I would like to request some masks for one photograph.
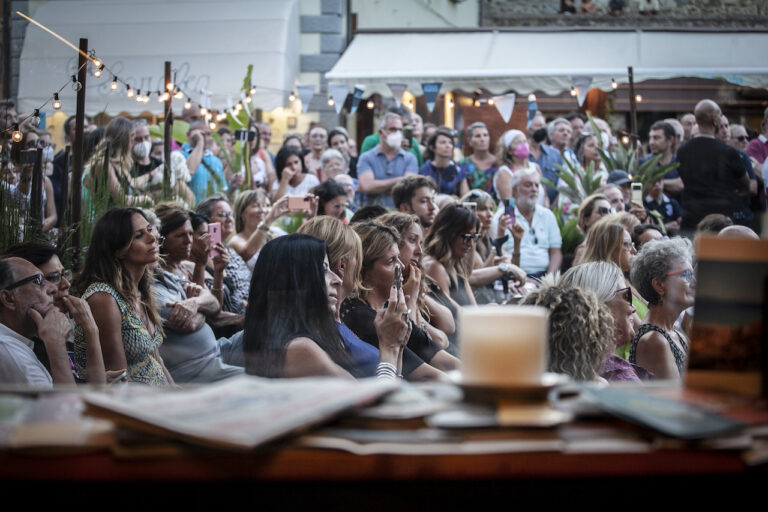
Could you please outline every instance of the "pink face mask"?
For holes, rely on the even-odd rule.
[[[523,159],[527,159],[530,153],[529,146],[527,142],[522,143],[517,145],[514,150],[513,154],[517,157]]]

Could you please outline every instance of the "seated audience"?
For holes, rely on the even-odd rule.
[[[453,137],[450,129],[441,126],[428,140],[426,152],[424,156],[426,161],[419,171],[420,175],[429,177],[435,182],[439,193],[457,196],[460,194],[460,187],[463,177],[456,163],[452,160],[454,147]]]
[[[601,261],[581,264],[571,268],[562,277],[559,284],[579,287],[593,292],[599,301],[606,306],[613,320],[611,352],[629,344],[634,334],[633,318],[636,310],[632,304],[631,289],[627,286],[622,272],[616,265],[610,262]],[[615,353],[611,353],[606,358],[604,367],[601,371],[601,376],[609,381],[630,381],[637,382],[650,379],[653,375],[642,367],[631,363]]]
[[[356,170],[357,156],[352,156],[350,153],[349,137],[347,132],[344,128],[339,126],[330,131],[328,138],[329,146],[339,152],[344,157],[343,173],[347,174],[353,178],[357,178]]]
[[[333,376],[350,378],[361,376],[362,372],[346,349],[334,319],[339,303],[338,299],[342,280],[329,266],[327,245],[316,238],[301,234],[291,234],[271,241],[265,245],[254,270],[243,338],[247,373],[269,377]],[[376,375],[396,378],[400,354],[408,330],[402,323],[398,335],[386,337],[387,345],[380,348],[389,360],[378,363]],[[396,323],[406,311],[404,295],[390,287],[389,306],[380,316],[387,323]]]
[[[351,213],[346,210],[347,198],[346,189],[334,179],[328,179],[312,189],[311,193],[318,197],[318,215],[324,215],[333,217],[346,222],[348,212],[351,218]]]
[[[648,242],[634,260],[631,273],[632,280],[640,294],[648,301],[648,313],[632,340],[629,358],[630,362],[646,368],[659,379],[682,379],[685,372],[689,345],[685,334],[675,328],[675,322],[683,311],[694,304],[695,277],[692,267],[692,250],[690,241],[683,238]]]
[[[163,338],[161,319],[151,293],[152,269],[158,265],[160,236],[140,210],[135,208],[113,208],[105,213],[94,225],[90,245],[86,254],[83,272],[79,281],[79,288],[84,290],[82,297],[88,302],[97,326],[106,370],[127,369],[130,380],[154,386],[168,386],[173,380],[163,363],[159,350]],[[87,366],[87,342],[84,330],[79,326],[75,329],[75,362],[78,372],[82,374]]]
[[[360,237],[363,248],[363,262],[361,276],[362,283],[355,298],[347,298],[343,305],[341,316],[345,323],[359,338],[377,347],[379,342],[374,327],[374,321],[378,311],[384,308],[394,287],[397,268],[401,267],[398,244],[399,236],[396,230],[377,221],[370,221],[363,223],[357,223],[352,226]],[[409,323],[412,328],[407,345],[408,350],[403,354],[403,376],[409,380],[431,380],[442,377],[440,370],[446,371],[458,369],[458,360],[433,342],[426,331],[412,321],[413,308],[408,308]]]
[[[346,166],[345,158],[340,152],[333,148],[329,148],[324,151],[321,157],[320,180],[324,182],[337,176],[344,173]]]
[[[275,158],[275,170],[277,178],[272,187],[272,201],[276,201],[285,195],[292,196],[306,196],[312,188],[320,183],[316,175],[309,173],[300,152],[296,149],[283,147],[277,154]]]
[[[163,238],[160,267],[155,269],[152,290],[153,296],[160,309],[160,315],[164,322],[164,341],[160,349],[160,353],[175,382],[188,382],[203,383],[217,381],[243,372],[242,368],[226,364],[222,358],[222,350],[211,327],[206,323],[206,316],[218,314],[220,307],[218,301],[206,288],[197,285],[180,276],[178,270],[181,262],[189,258],[192,242],[192,227],[186,210],[173,204],[160,204],[155,211],[161,223],[160,232]]]
[[[433,179],[429,177],[420,175],[418,176],[407,176],[398,182],[392,190],[392,198],[395,209],[405,213],[413,214],[417,216],[423,228],[427,231],[433,223],[437,214],[438,210],[435,199],[437,187]]]
[[[584,236],[584,241],[577,246],[574,252],[573,264],[578,265],[580,261],[583,251],[586,246],[586,239],[588,235],[589,228],[598,221],[611,213],[612,207],[607,197],[602,194],[592,194],[583,200],[579,206],[577,219],[577,223],[579,230]]]
[[[490,194],[494,194],[493,183],[496,170],[496,156],[490,152],[490,137],[488,129],[484,122],[475,122],[468,127],[466,141],[472,151],[470,155],[459,162],[461,173],[463,180],[460,186],[461,194],[465,195],[471,190],[480,189]]]
[[[646,242],[653,240],[660,240],[664,238],[664,236],[659,227],[653,224],[640,224],[635,226],[632,233],[632,241],[637,249],[641,248]]]
[[[494,177],[493,186],[499,199],[503,201],[510,198],[515,198],[514,188],[520,183],[519,179],[515,180],[513,176],[519,172],[524,171],[528,174],[534,173],[541,178],[541,171],[537,163],[529,161],[530,149],[525,133],[519,130],[509,130],[503,134],[497,145],[497,159],[500,165]],[[536,202],[543,207],[549,207],[548,199],[544,187],[536,188]]]
[[[547,370],[568,375],[578,382],[600,381],[611,343],[612,319],[605,307],[603,307],[592,292],[577,287],[564,285],[546,285],[541,288],[533,291],[525,297],[523,304],[541,306],[549,309],[549,345]]]
[[[334,318],[340,335],[349,354],[366,377],[376,375],[376,368],[381,363],[388,363],[397,368],[397,374],[402,375],[401,348],[410,335],[410,325],[405,315],[387,315],[384,310],[380,311],[374,322],[377,336],[380,341],[379,349],[361,340],[341,321],[340,307],[334,309]],[[299,232],[322,240],[327,244],[330,267],[342,280],[337,299],[340,304],[358,288],[363,259],[362,247],[359,236],[350,228],[337,219],[326,216],[318,216],[310,220],[299,228]],[[407,309],[407,303],[403,302],[402,307]]]
[[[249,271],[254,268],[259,252],[263,246],[273,238],[287,234],[283,229],[273,225],[276,220],[288,212],[288,197],[285,196],[276,201],[275,206],[271,207],[268,195],[261,189],[243,191],[237,195],[234,205],[234,219],[236,232],[228,242],[229,246],[245,261]]]

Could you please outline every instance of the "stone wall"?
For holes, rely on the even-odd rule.
[[[624,14],[616,16],[608,14],[608,0],[592,0],[596,7],[596,14],[563,15],[559,13],[560,0],[483,0],[481,17],[483,26],[512,26],[615,27],[672,28],[685,27],[694,28],[709,27],[732,28],[768,28],[768,1],[764,0],[625,0],[628,7]],[[574,4],[579,8],[582,0],[574,0]]]

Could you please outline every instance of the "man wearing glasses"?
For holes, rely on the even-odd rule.
[[[22,258],[10,257],[0,260],[0,382],[23,384],[38,387],[51,387],[53,383],[60,384],[65,383],[74,384],[74,379],[64,343],[72,329],[68,318],[54,306],[53,297],[57,287],[46,279],[37,267]],[[48,358],[49,372],[38,357]]]

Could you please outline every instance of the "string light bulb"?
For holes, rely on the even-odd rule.
[[[92,61],[94,67],[98,68],[102,66],[102,62],[97,58]]]
[[[635,97],[636,102],[642,102],[643,100],[642,96],[639,94],[638,93]]]
[[[329,98],[327,103],[328,103],[329,106],[334,106],[335,104],[335,102],[333,98]]]
[[[614,78],[612,78],[611,81],[611,85],[612,89],[616,90],[618,87],[618,85]]]
[[[93,76],[96,78],[101,78],[104,66],[103,64],[102,64],[96,68],[93,73]]]
[[[39,115],[40,114],[39,109],[35,109],[32,116],[30,121],[33,127],[38,128],[41,122]]]
[[[174,95],[174,98],[179,99],[183,99],[184,97],[184,95],[182,91],[177,89]]]
[[[211,130],[215,130],[216,128],[216,123],[212,121],[209,124],[209,126]]]
[[[130,85],[126,85],[126,95],[129,99],[130,98],[134,97],[134,92],[131,88]]]
[[[174,91],[175,87],[175,85],[173,82],[169,82],[166,86],[166,90],[170,92]]]
[[[292,102],[296,100],[296,97],[293,91],[291,91],[288,97],[289,102]]]
[[[570,91],[570,95],[576,97],[578,93],[575,87],[573,86],[571,86]]]
[[[19,124],[15,123],[13,126],[12,140],[17,143],[22,141],[23,137],[23,136],[19,128]]]
[[[492,105],[490,106],[494,105],[494,101],[493,99],[489,99],[488,101],[488,105]]]
[[[200,114],[204,116],[208,113],[208,111],[205,107],[201,107],[200,110]]]
[[[249,90],[249,94],[252,95],[254,95],[256,93],[256,89],[255,87],[251,87]]]
[[[369,109],[373,109],[374,107],[375,106],[373,101],[371,100],[370,100],[366,103],[366,107]]]
[[[247,96],[245,100],[245,101],[247,101],[245,102],[250,104],[252,102],[252,98],[249,96]]]
[[[205,115],[205,119],[208,121],[211,121],[212,119],[212,114],[211,112],[207,112]]]
[[[117,91],[118,87],[118,83],[116,78],[117,77],[113,76],[113,79],[110,85],[110,89],[113,91]]]
[[[61,108],[61,101],[60,101],[58,93],[54,93],[53,96],[53,101],[52,106],[54,110],[60,110]]]
[[[625,135],[624,135],[621,140],[624,145],[628,145],[630,141],[629,137]]]
[[[140,88],[139,90],[138,88],[136,94],[136,100],[134,101],[141,103],[143,100]]]
[[[81,90],[82,88],[82,84],[78,81],[76,76],[75,75],[71,75],[72,87],[73,91],[77,92]]]
[[[191,99],[189,98],[188,97],[184,105],[184,108],[188,110],[189,109],[191,108]]]

